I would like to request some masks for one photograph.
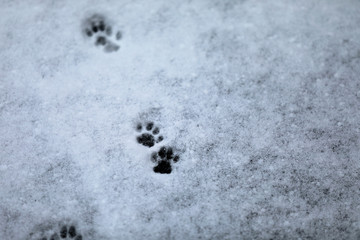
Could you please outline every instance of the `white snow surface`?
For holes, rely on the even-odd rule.
[[[29,239],[45,229],[66,221],[75,223],[84,240],[159,239],[360,239],[360,0],[253,1],[247,0],[174,0],[40,1],[0,0],[0,185],[0,240]],[[102,14],[112,21],[113,26],[122,32],[119,51],[106,53],[82,35],[81,23],[93,13]],[[171,174],[154,173],[150,155],[162,146],[171,146],[181,157],[174,165]],[[135,124],[149,121],[160,127],[165,140],[150,149],[136,142]]]

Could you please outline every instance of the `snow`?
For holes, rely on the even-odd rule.
[[[135,1],[17,1],[1,0],[0,60],[0,240],[32,239],[65,223],[74,224],[85,240],[92,239],[355,239],[360,238],[360,11],[360,2],[355,0],[257,1],[236,0],[192,1],[139,0]],[[103,14],[112,26],[122,32],[119,51],[107,53],[83,35],[82,22],[94,13]],[[155,174],[150,156],[162,146],[171,146],[180,157],[170,174]],[[136,142],[136,124],[151,121],[159,128],[165,139],[150,149]]]

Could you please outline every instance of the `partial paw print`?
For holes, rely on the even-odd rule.
[[[172,171],[172,164],[178,162],[180,158],[179,159],[179,155],[174,155],[172,147],[161,147],[159,151],[152,154],[151,157],[152,162],[157,163],[157,166],[154,167],[153,170],[155,173],[166,174],[170,174]]]
[[[94,14],[85,20],[83,26],[83,30],[86,36],[94,42],[95,46],[102,47],[104,51],[109,53],[118,51],[120,47],[118,43],[122,37],[122,33],[114,28],[104,16],[99,14]]]
[[[60,228],[55,228],[48,229],[39,233],[31,234],[32,238],[30,239],[39,240],[83,240],[83,236],[79,233],[74,225],[68,225],[64,224],[66,225],[61,225]]]
[[[153,122],[149,122],[145,124],[138,123],[136,127],[136,130],[141,133],[137,138],[136,137],[138,143],[150,148],[154,146],[155,144],[160,142],[164,139],[162,135],[158,134],[160,133],[160,131],[159,127],[155,126]]]

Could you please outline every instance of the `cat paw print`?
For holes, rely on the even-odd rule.
[[[178,162],[180,158],[179,159],[179,155],[174,155],[172,147],[161,147],[158,152],[154,152],[151,156],[152,163],[153,162],[157,164],[153,169],[154,173],[166,174],[170,174],[172,171],[172,164]]]
[[[109,53],[118,51],[120,47],[118,43],[122,36],[121,32],[115,29],[106,18],[106,17],[100,14],[94,14],[85,20],[83,25],[83,30],[85,34],[94,44],[96,46],[103,48],[104,51]]]
[[[65,225],[61,227],[60,232],[59,234],[61,239],[66,239],[83,240],[82,235],[77,233],[75,226],[67,226]],[[52,240],[51,238],[50,240]]]
[[[160,133],[160,131],[159,127],[155,126],[153,122],[149,122],[145,124],[138,123],[136,127],[136,130],[141,133],[141,134],[136,137],[138,143],[150,148],[154,146],[155,144],[160,142],[164,139],[162,135],[158,134]]]
[[[84,240],[82,234],[79,233],[74,225],[62,225],[58,228],[59,227],[53,227],[44,231],[39,232],[34,234],[35,233],[29,234],[32,236],[31,239],[38,240]]]

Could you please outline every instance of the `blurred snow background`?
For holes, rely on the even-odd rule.
[[[40,1],[0,0],[0,6],[0,182],[0,240],[25,239],[44,225],[68,219],[77,223],[85,239],[115,240],[120,239],[360,239],[360,2],[356,0],[255,1],[231,0],[168,1],[164,0],[137,1]],[[164,145],[173,146],[181,155],[180,161],[173,165],[173,172],[168,175],[154,174],[149,158],[152,151],[136,142],[135,123],[152,120],[160,127],[166,141],[154,148]],[[119,52],[107,54],[88,42],[81,33],[81,22],[92,13],[101,13],[108,17],[123,34]]]

